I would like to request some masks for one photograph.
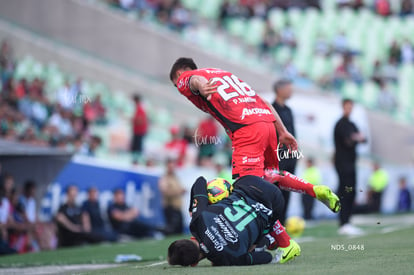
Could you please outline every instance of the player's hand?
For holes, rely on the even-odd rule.
[[[296,139],[293,137],[294,136],[287,131],[285,132],[280,134],[279,137],[279,143],[284,145],[288,147],[287,148],[291,149],[290,150],[290,151],[294,151],[298,150],[298,145]]]
[[[217,84],[211,80],[210,80],[206,83],[202,84],[199,90],[200,94],[206,98],[207,100],[211,100],[212,95],[217,92]]]
[[[364,135],[359,132],[352,134],[351,137],[352,140],[358,143],[362,143],[366,142],[366,139]]]

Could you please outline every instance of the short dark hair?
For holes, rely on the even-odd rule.
[[[65,191],[67,195],[68,193],[70,190],[70,189],[74,188],[78,189],[77,185],[73,184],[69,184],[66,188],[66,189]]]
[[[292,84],[292,80],[285,78],[281,78],[283,79],[280,79],[274,83],[273,88],[274,91],[277,92],[282,88],[288,85]]]
[[[181,57],[177,59],[173,65],[170,72],[170,80],[173,81],[177,71],[181,69],[186,69],[188,68],[192,70],[196,70],[197,69],[197,65],[195,63],[192,58]]]
[[[133,97],[134,102],[140,102],[141,100],[141,95],[137,94],[134,94]]]
[[[168,251],[168,261],[170,265],[175,265],[188,266],[193,265],[198,263],[199,259],[199,252],[200,254],[199,248],[192,240],[185,239],[175,241],[169,246]]]
[[[342,101],[342,106],[343,106],[348,103],[354,103],[354,101],[352,99],[348,98],[344,98]]]
[[[24,185],[23,192],[27,194],[28,193],[33,189],[36,187],[36,183],[32,180],[27,180]]]
[[[116,194],[121,192],[124,193],[124,190],[122,188],[118,187],[114,189],[113,190],[113,194]]]

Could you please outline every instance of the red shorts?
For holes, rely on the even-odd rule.
[[[239,129],[232,134],[232,148],[233,146],[232,163],[233,168],[232,170],[233,178],[241,177],[247,175],[253,175],[261,177],[264,175],[264,169],[269,168],[274,168],[278,169],[278,165],[279,163],[277,155],[277,149],[278,143],[275,126],[273,122],[258,122]]]

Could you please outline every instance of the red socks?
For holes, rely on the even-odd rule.
[[[271,232],[269,232],[269,235],[275,239],[275,243],[271,243],[270,247],[267,248],[273,250],[276,246],[284,248],[284,247],[288,247],[290,244],[290,237],[285,230],[285,229],[278,220],[277,220],[274,225]]]
[[[286,171],[283,171],[284,176],[281,176],[278,181],[278,185],[280,189],[301,193],[305,193],[315,198],[316,196],[313,189],[314,185]]]

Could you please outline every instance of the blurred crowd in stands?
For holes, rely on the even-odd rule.
[[[303,62],[294,58],[300,45],[298,29],[293,27],[289,20],[280,26],[275,25],[269,15],[272,11],[277,10],[285,13],[292,9],[301,10],[311,9],[323,12],[323,0],[291,0],[287,1],[271,0],[242,0],[234,1],[224,0],[220,6],[217,17],[217,25],[220,29],[229,31],[229,22],[234,19],[243,19],[245,22],[259,18],[266,21],[261,44],[255,49],[265,62],[270,60],[284,76],[291,79],[310,80],[315,82],[321,87],[339,92],[343,92],[345,84],[350,83],[356,84],[361,89],[364,83],[374,83],[377,99],[369,99],[375,102],[370,106],[393,114],[398,108],[397,92],[398,76],[402,64],[414,64],[414,49],[413,40],[408,37],[402,41],[394,41],[389,45],[389,50],[383,57],[382,53],[373,60],[365,58],[368,53],[352,47],[353,42],[344,30],[339,29],[333,37],[327,38],[321,27],[314,44],[312,64],[318,56],[326,60],[321,73],[308,69],[315,64],[297,65]],[[206,20],[200,20],[200,9],[192,10],[186,7],[188,1],[172,0],[107,0],[113,5],[128,11],[137,11],[141,15],[145,14],[153,17],[162,25],[178,31],[182,31],[191,26],[205,25]],[[358,12],[363,9],[372,11],[380,17],[398,16],[402,18],[414,17],[414,0],[376,0],[372,1],[356,0],[336,0],[334,4],[338,10],[343,9],[352,9]],[[278,56],[289,56],[286,60]],[[366,63],[370,63],[368,70]]]
[[[107,111],[114,107],[110,104],[104,104],[99,93],[92,97],[83,92],[83,78],[76,78],[71,82],[67,80],[53,92],[53,98],[45,91],[47,84],[45,79],[34,77],[16,79],[16,68],[20,62],[14,57],[11,45],[6,41],[1,41],[0,62],[1,85],[0,98],[0,138],[13,141],[17,141],[37,146],[48,146],[61,149],[81,155],[94,156],[101,147],[109,148],[112,144],[103,144],[103,139],[109,136],[108,131],[103,131],[98,136],[91,131],[92,126],[106,127],[109,123],[107,116]],[[130,151],[132,155],[132,163],[150,166],[159,166],[168,158],[177,159],[179,166],[194,165],[213,166],[212,159],[217,150],[224,148],[228,158],[230,158],[231,152],[229,141],[219,130],[218,126],[214,120],[208,118],[193,126],[172,124],[166,131],[171,137],[160,151],[162,156],[153,157],[145,153],[144,140],[154,123],[149,116],[145,107],[146,99],[135,93],[130,100],[134,104],[135,108],[131,118],[131,127],[132,136],[121,138],[122,142],[130,143]],[[230,159],[220,162],[225,166],[229,165]],[[121,95],[128,99],[128,95]],[[127,144],[120,146],[127,148]]]
[[[89,125],[96,123],[105,123],[105,108],[100,101],[100,97],[90,98],[82,95],[82,79],[78,79],[72,83],[66,82],[63,87],[56,91],[56,102],[52,102],[45,92],[45,80],[37,78],[31,79],[15,79],[15,70],[18,62],[13,55],[13,50],[7,41],[2,41],[0,52],[0,68],[1,80],[0,103],[0,137],[9,140],[14,140],[38,146],[51,146],[89,155],[93,155],[95,147],[100,144],[100,137],[89,135]]]
[[[107,206],[101,205],[99,199],[99,190],[95,187],[88,187],[86,200],[80,201],[78,185],[74,184],[67,186],[65,190],[65,198],[55,214],[52,221],[40,221],[37,214],[39,209],[36,200],[36,182],[28,180],[22,184],[16,183],[12,174],[2,171],[0,166],[0,255],[20,253],[36,252],[42,250],[51,250],[56,248],[103,242],[127,241],[133,238],[162,238],[166,235],[183,234],[184,224],[182,210],[182,196],[187,192],[183,187],[176,174],[176,161],[168,160],[165,165],[166,169],[164,174],[159,178],[159,186],[162,196],[162,205],[165,218],[165,225],[159,225],[149,224],[140,220],[140,210],[126,204],[125,191],[121,188],[112,189],[112,199]]]

